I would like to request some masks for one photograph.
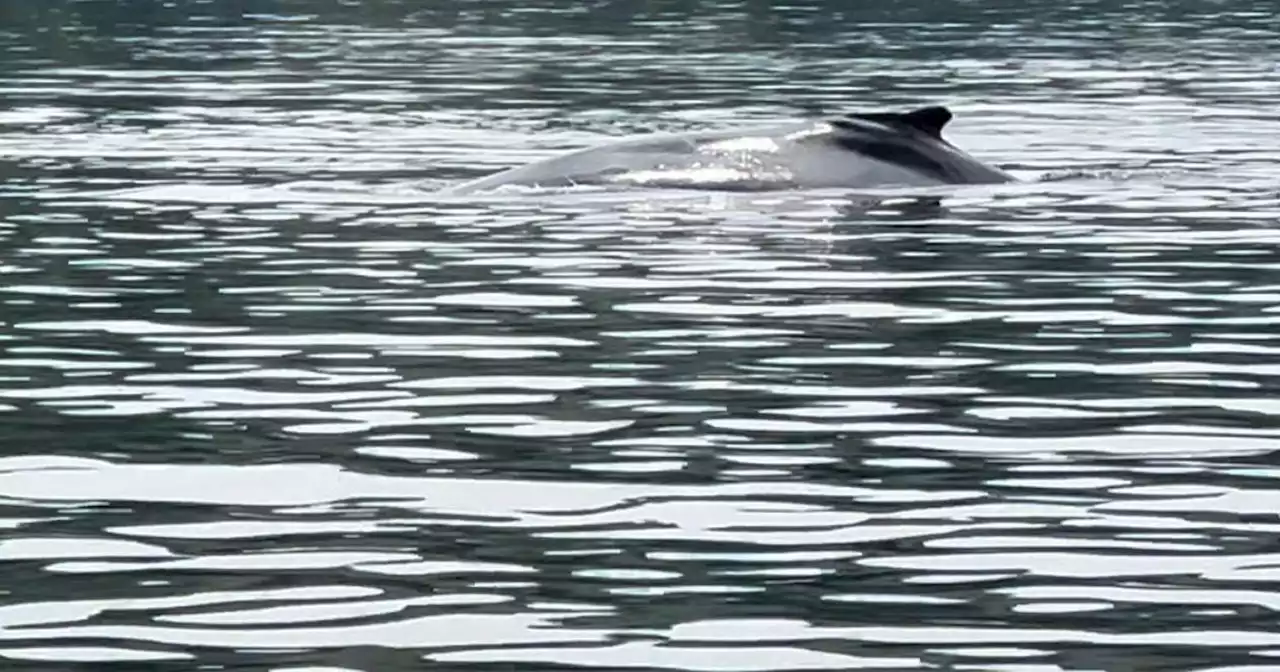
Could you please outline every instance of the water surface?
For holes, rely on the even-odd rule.
[[[1275,175],[1277,29],[1267,3],[899,3],[877,10],[831,2],[737,3],[366,2],[354,7],[287,0],[214,3],[0,2],[0,268],[4,271],[0,341],[0,652],[7,670],[480,670],[1267,670],[1280,657],[1276,472],[1280,190]],[[844,110],[893,109],[949,104],[955,144],[1026,179],[1018,185],[950,189],[938,200],[837,193],[521,193],[443,200],[435,187],[627,133],[711,128]]]

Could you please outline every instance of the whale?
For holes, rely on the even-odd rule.
[[[1016,178],[999,168],[982,162],[942,138],[943,129],[954,117],[946,106],[935,105],[902,112],[857,112],[746,129],[640,135],[566,153],[446,187],[440,193],[451,195],[470,194],[511,186],[530,188],[562,188],[584,186],[627,188],[639,187],[755,191],[836,188],[923,187],[945,185],[1012,183]]]

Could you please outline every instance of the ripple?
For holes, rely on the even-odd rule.
[[[190,665],[323,672],[448,666],[703,670],[1268,668],[1276,655],[1274,517],[1276,243],[1274,11],[1254,0],[1223,7],[992,3],[984,6],[682,3],[573,6],[548,1],[375,2],[358,10],[282,0],[268,14],[228,13],[200,4],[148,12],[60,1],[13,14],[0,36],[1,81],[0,358],[0,559],[10,579],[0,615],[0,655],[13,666]],[[903,108],[934,101],[956,109],[950,140],[1027,180],[993,187],[744,194],[578,190],[439,198],[437,186],[625,134],[708,129],[853,109]]]

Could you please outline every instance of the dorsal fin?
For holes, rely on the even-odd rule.
[[[928,106],[904,113],[854,113],[846,116],[881,124],[906,126],[940,140],[943,127],[953,118],[952,113],[944,106]]]

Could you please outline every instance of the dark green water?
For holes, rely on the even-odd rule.
[[[661,670],[731,672],[811,670],[1280,670],[1277,451],[1280,446],[1280,331],[1277,25],[1269,2],[1143,2],[717,2],[93,2],[0,0],[0,670],[238,670],[399,672],[413,670]],[[1020,185],[956,189],[934,206],[899,200],[877,205],[838,194],[512,194],[446,202],[431,195],[436,186],[626,133],[707,128],[844,110],[898,109],[934,102],[954,108],[953,142],[1025,179]]]

